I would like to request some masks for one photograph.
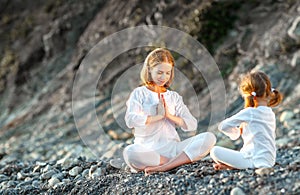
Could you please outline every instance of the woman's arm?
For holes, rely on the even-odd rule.
[[[183,129],[187,129],[188,128],[184,120],[180,117],[170,114],[169,110],[168,109],[167,105],[163,96],[162,95],[162,100],[164,105],[165,111],[165,118],[166,118],[173,122],[177,125],[183,128]]]
[[[163,115],[157,115],[153,116],[148,116],[146,122],[145,123],[146,125],[156,122],[165,118]]]
[[[126,125],[130,128],[145,126],[145,123],[147,119],[147,115],[145,115],[145,114],[142,107],[142,94],[139,90],[135,89],[130,95],[130,96],[126,103],[127,108],[126,110],[125,119]]]
[[[145,112],[143,109],[142,103],[144,98],[144,95],[138,90],[134,90],[131,94],[126,104],[127,106],[127,108],[125,116],[125,121],[128,127],[131,128],[138,127],[142,127],[149,124],[156,122],[163,119],[165,117],[161,114],[153,115],[147,115],[150,113]]]
[[[170,114],[169,111],[168,112],[166,107],[166,113],[165,117],[173,122],[177,125],[183,128],[183,129],[187,129],[187,126],[184,120],[181,118]]]

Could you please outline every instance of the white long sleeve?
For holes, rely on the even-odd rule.
[[[187,126],[187,129],[182,128],[182,130],[187,131],[193,131],[197,129],[197,121],[190,112],[186,105],[184,103],[181,96],[179,96],[176,92],[176,96],[174,93],[174,95],[176,99],[176,104],[175,102],[176,108],[175,108],[177,116],[183,119]]]
[[[275,116],[271,108],[264,106],[260,106],[256,108],[249,107],[244,109],[231,117],[226,119],[220,123],[218,127],[220,131],[234,140],[240,137],[240,131],[238,127],[242,122],[244,124],[242,136],[244,143],[243,147],[240,151],[244,153],[244,157],[248,158],[252,158],[254,163],[255,167],[269,167],[274,165],[276,157],[275,134],[276,125]]]
[[[152,116],[156,115],[156,108],[159,101],[158,94],[148,89],[144,86],[135,89],[131,94],[126,104],[127,108],[125,116],[125,122],[129,128],[134,128],[135,143],[143,144],[144,146],[152,148],[160,147],[164,145],[173,140],[180,141],[180,139],[176,130],[174,122],[167,119],[163,119],[154,123],[146,125],[145,124],[148,116]],[[166,90],[168,91],[163,93],[170,114],[183,118],[187,126],[186,131],[196,130],[197,126],[197,121],[188,110],[187,106],[183,103],[182,98],[179,94],[173,91]]]
[[[239,127],[243,122],[248,123],[252,120],[252,112],[248,109],[244,109],[242,110],[233,116],[224,120],[218,125],[218,129],[221,131],[231,139],[234,140],[238,139],[240,136],[240,131]]]
[[[131,93],[130,97],[126,104],[127,106],[127,110],[125,115],[125,119],[126,125],[130,128],[138,127],[142,127],[145,126],[145,123],[147,119],[147,115],[144,113],[142,105],[143,101],[142,102],[143,96],[142,98],[141,94],[135,92]]]

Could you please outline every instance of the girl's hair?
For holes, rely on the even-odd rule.
[[[171,84],[173,80],[174,76],[174,68],[175,62],[173,57],[171,53],[166,49],[162,48],[158,48],[149,53],[145,60],[143,67],[140,74],[140,77],[142,81],[142,85],[154,84],[150,73],[151,68],[152,68],[159,64],[163,63],[167,63],[172,65],[172,68],[170,78],[168,82],[166,83],[164,87],[168,88]]]
[[[278,90],[271,88],[271,84],[270,80],[266,74],[262,72],[258,71],[258,72],[249,73],[245,75],[242,79],[240,83],[239,89],[245,100],[245,104],[244,106],[245,108],[250,107],[257,107],[257,101],[254,101],[256,97],[259,97],[268,98],[268,106],[273,107],[277,106],[282,100],[283,96],[282,95]]]

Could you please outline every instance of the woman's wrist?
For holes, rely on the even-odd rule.
[[[146,125],[152,123],[163,119],[165,117],[162,115],[157,115],[153,116],[148,116],[146,121]]]
[[[170,114],[167,116],[165,117],[170,120],[176,124],[177,125],[184,128],[186,127],[185,121],[181,118]]]

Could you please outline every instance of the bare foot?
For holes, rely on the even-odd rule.
[[[219,163],[215,164],[213,166],[215,170],[230,170],[234,168],[232,167],[231,167],[225,164]]]
[[[147,167],[144,169],[145,175],[149,175],[153,173],[158,172],[164,171],[163,166],[153,166],[151,167]]]

